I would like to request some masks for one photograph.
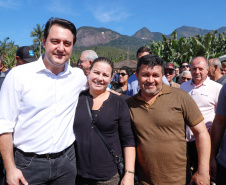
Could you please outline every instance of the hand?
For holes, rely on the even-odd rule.
[[[217,169],[217,165],[216,158],[215,157],[211,157],[210,160],[210,175],[211,179],[216,180]]]
[[[190,183],[195,182],[196,185],[210,185],[210,177],[208,173],[207,174],[199,173],[197,170],[197,173],[196,171],[194,175],[193,175],[191,180]]]
[[[126,172],[120,184],[121,185],[134,185],[134,174]]]
[[[28,185],[28,183],[25,179],[21,171],[15,167],[14,169],[6,173],[6,178],[8,185],[19,185],[19,181],[20,182],[24,185]]]

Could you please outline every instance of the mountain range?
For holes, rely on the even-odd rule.
[[[158,32],[152,32],[147,28],[145,27],[139,30],[133,35],[131,36],[123,35],[119,33],[109,29],[105,28],[99,28],[84,26],[85,27],[80,27],[77,32],[77,39],[75,47],[78,48],[84,48],[98,46],[107,46],[119,48],[121,49],[125,49],[129,48],[131,51],[135,51],[140,47],[144,45],[149,45],[151,41],[155,41],[162,40],[162,34],[164,33]],[[198,34],[202,36],[208,33],[208,32],[212,32],[214,30],[210,30],[193,27],[183,26],[176,29],[177,33],[178,39],[181,37],[193,37]],[[218,29],[217,28],[217,33],[219,33],[226,32],[226,27],[222,27]],[[165,36],[170,39],[171,34]]]

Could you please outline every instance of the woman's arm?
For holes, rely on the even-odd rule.
[[[135,151],[135,147],[125,147],[124,150],[125,169],[125,174],[121,182],[121,185],[134,185],[134,181],[135,165],[135,157],[136,153]]]

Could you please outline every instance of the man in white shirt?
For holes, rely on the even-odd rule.
[[[203,57],[197,57],[192,60],[191,64],[191,68],[192,80],[190,80],[181,84],[180,88],[184,90],[190,94],[197,104],[200,110],[203,115],[205,124],[209,131],[211,127],[215,116],[215,112],[218,100],[218,98],[222,85],[211,80],[209,78],[207,75],[209,70],[209,67],[207,59]],[[197,169],[198,164],[198,160],[197,151],[195,145],[195,138],[193,132],[189,129],[191,128],[186,127],[186,138],[188,142],[188,154],[190,159],[192,171],[193,174]]]
[[[0,94],[0,144],[1,152],[6,170],[8,185],[23,183],[22,184],[64,184],[71,185],[75,183],[76,171],[75,153],[73,145],[75,138],[73,130],[73,122],[79,94],[83,89],[86,83],[86,77],[81,69],[76,68],[72,68],[66,64],[71,56],[72,50],[76,40],[76,29],[73,23],[63,19],[55,18],[51,18],[46,24],[44,32],[43,43],[45,50],[45,54],[40,57],[36,62],[22,65],[12,69],[7,76],[3,84]],[[14,163],[13,144],[15,148],[15,161]]]

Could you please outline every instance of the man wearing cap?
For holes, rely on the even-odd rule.
[[[87,79],[82,70],[78,68],[73,68],[67,64],[71,56],[76,39],[76,29],[74,24],[64,19],[56,18],[50,18],[47,22],[45,26],[43,39],[42,39],[45,52],[37,61],[15,67],[7,75],[3,83],[0,95],[0,150],[4,163],[6,171],[6,178],[9,185],[29,184],[68,185],[74,185],[77,171],[74,146],[75,136],[73,128],[74,117],[79,95],[86,85]],[[27,54],[22,57],[29,60],[33,54],[27,48],[23,48],[22,52]],[[15,150],[15,155],[12,154]]]
[[[173,79],[175,75],[175,67],[173,63],[165,63],[164,68],[164,73],[171,87],[180,88],[180,85],[173,81]]]
[[[194,58],[191,62],[191,68],[192,80],[190,80],[181,84],[180,88],[184,90],[189,93],[189,94],[194,100],[197,104],[204,118],[204,122],[206,126],[210,133],[211,132],[210,130],[215,116],[215,112],[218,101],[218,98],[222,85],[211,80],[209,78],[207,75],[209,70],[208,61],[207,59],[201,56]],[[190,159],[190,165],[192,174],[193,172],[194,174],[197,169],[198,165],[198,159],[197,152],[195,144],[195,138],[194,134],[188,126],[186,129],[186,139],[188,143],[188,155]]]
[[[33,49],[29,46],[23,46],[21,47],[17,50],[16,57],[17,62],[16,65],[17,66],[28,63],[33,62],[37,60],[34,53]]]

